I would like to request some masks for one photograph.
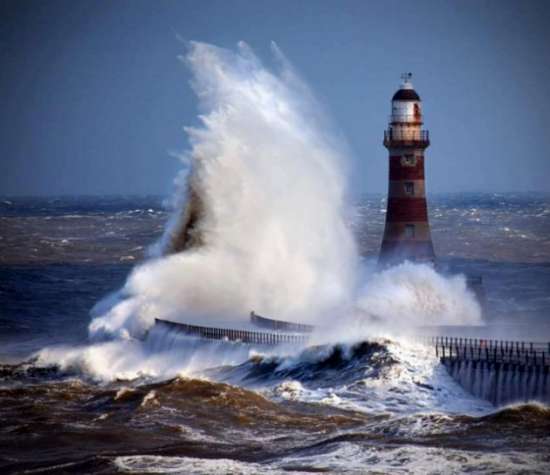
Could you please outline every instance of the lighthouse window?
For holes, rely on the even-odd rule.
[[[414,182],[406,182],[404,183],[405,193],[408,195],[414,195]]]
[[[415,236],[415,225],[413,224],[406,224],[405,227],[405,237],[408,238],[414,238]]]
[[[415,156],[411,154],[408,154],[403,156],[401,161],[402,165],[407,166],[415,166],[416,164],[416,158]]]

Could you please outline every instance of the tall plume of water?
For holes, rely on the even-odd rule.
[[[139,336],[159,317],[206,322],[213,320],[244,319],[252,309],[278,318],[308,321],[348,302],[354,286],[355,250],[352,237],[343,219],[345,182],[341,164],[346,162],[344,149],[328,131],[323,115],[313,96],[274,45],[278,67],[276,71],[267,69],[244,43],[239,44],[237,53],[194,41],[184,59],[193,74],[193,86],[202,109],[201,126],[185,128],[192,149],[183,157],[185,167],[175,201],[179,205],[158,248],[166,251],[134,268],[120,294],[98,304],[89,328],[91,337],[114,336]]]

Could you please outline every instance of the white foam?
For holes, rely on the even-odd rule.
[[[379,273],[368,275],[357,301],[357,307],[362,310],[368,315],[375,318],[386,328],[423,326],[430,325],[476,325],[481,323],[481,309],[473,294],[468,289],[463,275],[457,275],[450,277],[446,277],[440,274],[427,264],[415,264],[407,262],[388,269]]]
[[[390,447],[370,442],[363,444],[347,442],[337,442],[323,447],[323,453],[316,451],[312,453],[306,449],[301,453],[289,456],[276,464],[269,464],[278,468],[292,467],[299,473],[301,467],[308,473],[314,470],[332,473],[362,474],[367,473],[399,473],[416,474],[437,473],[457,473],[479,472],[481,466],[484,473],[522,473],[528,466],[531,473],[545,473],[546,463],[545,457],[541,454],[512,451],[501,453],[422,446],[405,445]]]
[[[486,414],[494,409],[492,405],[471,395],[452,379],[443,366],[440,365],[433,348],[403,338],[392,341],[384,340],[380,342],[388,347],[390,357],[396,362],[392,365],[384,365],[380,371],[364,363],[364,375],[352,381],[340,382],[332,387],[326,387],[325,381],[302,384],[296,381],[286,380],[273,387],[269,386],[263,390],[269,395],[277,399],[293,399],[324,404],[346,409],[377,414],[384,413],[399,415],[439,412],[477,415]],[[297,366],[302,363],[320,361],[327,357],[332,348],[328,347],[285,358],[277,370],[287,369]],[[352,344],[343,346],[344,352],[350,351]]]
[[[308,445],[301,450],[297,447],[292,454],[282,458],[272,459],[265,463],[250,463],[227,459],[205,459],[186,457],[139,455],[116,457],[114,463],[117,469],[125,473],[167,473],[200,474],[238,473],[243,475],[261,473],[272,474],[295,473],[309,473],[316,471],[331,473],[361,474],[366,472],[381,473],[401,473],[420,474],[433,473],[435,466],[438,473],[452,473],[477,472],[482,466],[484,471],[499,473],[524,472],[527,466],[532,473],[545,473],[546,461],[544,455],[530,452],[509,451],[504,453],[423,446],[406,445],[389,446],[369,442],[364,443],[344,442],[328,443],[314,451]]]
[[[259,464],[240,462],[235,460],[225,459],[204,459],[188,457],[139,455],[135,456],[123,456],[114,458],[114,463],[118,470],[127,473],[173,473],[193,475],[206,475],[210,474],[217,475],[221,473],[236,473],[245,475],[250,474],[264,473],[269,474],[280,473],[280,471],[275,471]]]

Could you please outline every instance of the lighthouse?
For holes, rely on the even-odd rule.
[[[384,131],[384,145],[389,151],[389,179],[386,217],[384,234],[379,259],[380,268],[396,264],[405,260],[435,264],[435,255],[431,237],[427,208],[424,165],[425,151],[430,144],[428,131],[422,129],[423,121],[421,99],[413,87],[411,80],[412,73],[402,74],[402,83],[392,99],[388,129]]]

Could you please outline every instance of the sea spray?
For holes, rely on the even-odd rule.
[[[380,271],[370,262],[364,261],[359,269],[358,285],[354,292],[353,304],[340,309],[339,318],[335,325],[334,320],[319,318],[317,329],[312,335],[311,344],[333,344],[339,342],[352,343],[376,337],[391,338],[410,335],[418,335],[422,327],[448,325],[482,325],[481,308],[474,295],[468,288],[464,275],[445,276],[428,264],[418,264],[407,261],[399,265]]]
[[[125,338],[142,335],[158,316],[204,322],[215,320],[243,320],[252,309],[281,318],[308,321],[342,306],[347,301],[354,286],[355,251],[352,237],[343,217],[345,183],[342,165],[347,158],[325,125],[326,121],[312,94],[276,49],[280,69],[274,71],[266,69],[245,44],[240,44],[236,53],[202,43],[191,43],[184,59],[193,74],[193,86],[202,109],[201,126],[185,128],[192,148],[184,157],[187,167],[180,180],[178,204],[163,239],[164,245],[176,231],[185,232],[185,207],[190,204],[189,181],[201,203],[200,222],[195,224],[195,232],[201,235],[201,244],[182,252],[150,259],[133,270],[124,287],[121,300],[93,319],[89,329],[92,337],[112,336]]]
[[[459,275],[448,277],[439,273],[430,265],[405,262],[397,266],[367,276],[358,294],[357,307],[364,312],[359,316],[370,318],[371,323],[377,323],[387,328],[410,328],[434,325],[476,325],[482,323],[480,307],[473,294],[467,287],[465,276]]]

